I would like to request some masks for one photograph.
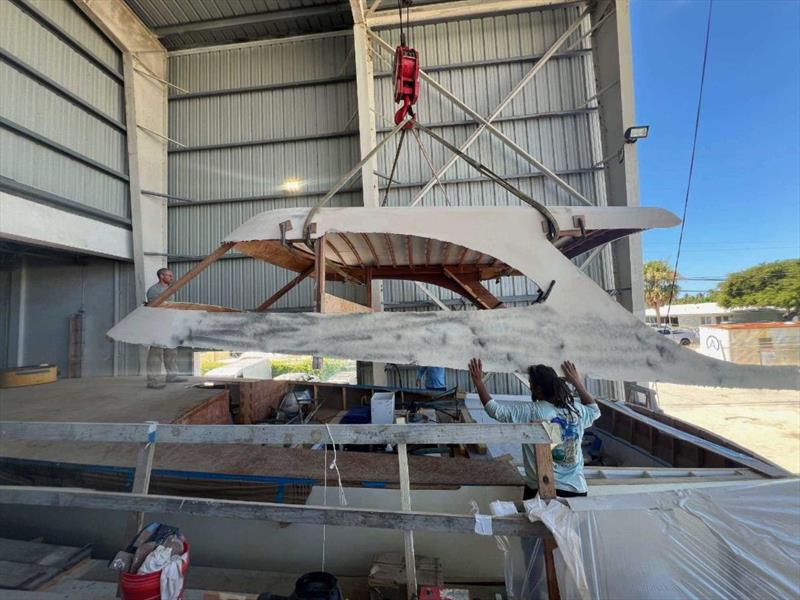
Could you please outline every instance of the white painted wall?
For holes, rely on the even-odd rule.
[[[6,239],[64,250],[86,253],[112,258],[128,260],[132,260],[132,239],[131,230],[65,211],[0,191],[0,239]]]

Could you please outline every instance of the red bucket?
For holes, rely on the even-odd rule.
[[[160,600],[161,596],[160,591],[160,581],[161,571],[151,573],[142,575],[130,573],[121,573],[119,580],[119,589],[122,600]],[[188,570],[189,562],[189,546],[188,542],[184,541],[184,553],[187,557],[182,563],[181,568],[184,578]],[[183,590],[181,590],[180,598],[183,599]]]

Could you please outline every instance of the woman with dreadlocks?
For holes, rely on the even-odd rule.
[[[528,370],[532,402],[505,402],[493,400],[484,385],[481,360],[473,358],[469,364],[469,371],[481,401],[489,415],[498,421],[508,423],[528,423],[534,421],[547,421],[560,426],[563,441],[552,450],[556,492],[559,497],[586,496],[588,490],[583,471],[583,456],[581,446],[584,431],[600,416],[600,410],[595,400],[586,389],[574,364],[566,360],[561,366],[565,378],[559,377],[555,370],[545,365],[530,366]],[[538,481],[535,466],[535,453],[533,445],[527,444],[522,446],[525,471],[525,488],[524,499],[533,498],[538,492]],[[580,404],[574,400],[567,382],[574,387],[580,399]]]

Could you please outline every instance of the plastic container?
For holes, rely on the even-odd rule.
[[[371,419],[371,424],[390,424],[394,423],[395,396],[394,392],[378,392],[373,394],[370,401]]]
[[[128,573],[121,573],[119,580],[120,597],[124,600],[160,600],[161,596],[160,591],[160,581],[161,571],[151,573],[143,575]],[[186,559],[182,564],[182,573],[185,579],[189,564],[189,543],[184,541],[184,552]],[[183,600],[183,591],[182,589],[179,598]]]

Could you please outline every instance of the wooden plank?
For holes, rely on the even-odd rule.
[[[316,240],[315,247],[315,307],[317,312],[325,313],[325,293],[326,271],[326,237],[328,236],[323,235]]]
[[[495,423],[491,424],[476,423],[384,425],[330,425],[330,430],[337,443],[357,445],[386,444],[453,444],[518,442],[522,444],[550,444],[553,440],[541,421],[524,424]],[[314,444],[329,439],[325,426],[311,424],[301,425],[199,425],[161,424],[157,428],[159,443],[184,444]],[[0,423],[0,439],[4,441],[19,440],[142,443],[147,440],[148,424],[100,423],[14,422],[4,421]]]
[[[47,506],[174,514],[321,525],[361,527],[397,530],[414,530],[449,533],[463,533],[474,534],[475,516],[449,513],[411,512],[384,510],[236,501],[194,497],[147,495],[61,488],[14,486],[0,486],[0,504]],[[551,536],[542,523],[529,521],[525,515],[492,518],[494,534],[532,537]]]
[[[314,267],[312,266],[299,274],[271,296],[255,309],[258,312],[263,312],[292,289],[295,287],[313,272],[314,272]]]
[[[325,301],[326,313],[331,314],[358,313],[369,313],[373,312],[372,308],[340,297],[326,292],[325,297]]]
[[[552,456],[550,446],[546,444],[535,444],[534,449],[535,455],[538,484],[539,497],[545,500],[556,499],[555,480],[553,470]]]
[[[153,440],[146,443],[141,446],[138,453],[131,492],[135,494],[147,494],[149,490],[151,476],[156,443],[154,435]],[[144,525],[144,513],[141,511],[137,511],[129,515],[123,540],[129,540],[141,530]]]
[[[406,530],[404,533],[404,551],[406,574],[406,589],[407,599],[410,600],[417,596],[417,578],[414,539],[414,534],[413,530]],[[401,503],[401,509],[405,512],[411,512],[410,483],[407,450],[407,444],[402,443],[398,445],[398,459],[400,479]],[[397,424],[404,426],[406,423],[405,418],[397,418]]]
[[[413,271],[415,267],[414,268],[413,253],[413,248],[412,237],[407,235],[406,238],[407,245],[408,263],[409,268]]]
[[[475,304],[478,308],[485,309],[493,309],[503,307],[503,303],[486,289],[478,280],[476,276],[466,277],[462,274],[457,274],[451,269],[447,267],[443,267],[443,273],[460,287],[463,294]]]
[[[538,444],[534,445],[539,497],[546,502],[556,498],[555,480],[553,468],[551,449],[548,444]],[[553,552],[557,546],[552,538],[544,539],[544,551],[546,578],[549,600],[560,600],[560,594],[557,579]]]
[[[227,242],[222,244],[213,252],[196,265],[188,272],[178,279],[175,283],[170,286],[155,299],[147,304],[151,307],[156,307],[172,296],[205,269],[215,262],[237,243],[234,242]]]
[[[13,561],[0,560],[0,588],[7,588],[25,590],[35,590],[58,574],[62,569],[55,567],[48,567],[40,565]]]
[[[55,567],[61,569],[67,568],[90,555],[91,546],[65,546],[29,541],[0,538],[0,560],[36,564],[47,567]]]

